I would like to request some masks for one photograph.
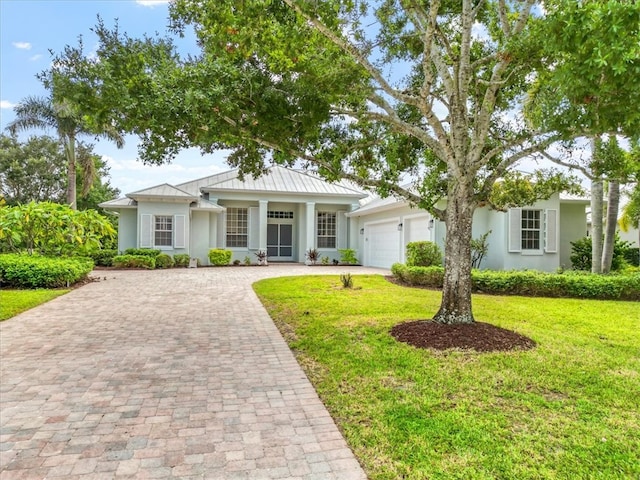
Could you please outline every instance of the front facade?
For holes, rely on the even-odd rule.
[[[170,254],[186,253],[207,265],[209,248],[231,249],[233,260],[256,262],[255,252],[267,251],[269,261],[302,262],[306,260],[305,252],[314,247],[331,260],[340,258],[340,249],[353,249],[362,265],[387,268],[396,262],[405,262],[406,243],[423,240],[434,241],[444,250],[446,226],[423,210],[411,208],[405,201],[373,198],[355,188],[341,184],[331,184],[307,173],[275,166],[263,177],[240,179],[235,170],[172,186],[165,184],[129,194],[123,198],[104,203],[101,207],[119,214],[119,251],[129,248],[158,248]],[[588,200],[567,198],[557,195],[530,207],[501,212],[478,208],[474,217],[474,238],[490,231],[488,238],[489,250],[480,267],[498,270],[529,269],[548,271],[570,267],[570,242],[583,237],[587,230],[585,210]]]

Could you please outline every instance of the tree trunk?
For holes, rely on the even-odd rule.
[[[461,186],[449,188],[445,222],[447,226],[445,252],[445,270],[441,305],[433,320],[445,324],[459,324],[474,323],[474,319],[472,311],[471,288],[471,256],[472,220],[475,206],[472,200],[472,192],[470,186],[465,189]]]
[[[73,210],[77,210],[76,193],[76,169],[75,146],[75,137],[68,137],[66,140],[65,149],[68,164],[67,167],[67,179],[68,183],[67,188],[67,202]]]
[[[609,181],[609,187],[607,204],[606,225],[602,257],[601,270],[602,273],[609,273],[611,269],[615,240],[615,236],[619,209],[620,193],[620,185],[618,181]]]
[[[601,177],[594,177],[591,182],[591,226],[592,248],[592,273],[601,273],[603,243],[603,221],[602,217],[603,207],[603,181]]]

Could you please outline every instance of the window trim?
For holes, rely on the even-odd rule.
[[[153,214],[153,248],[164,250],[172,250],[174,245],[175,222],[174,215]],[[157,233],[166,233],[169,233],[169,245],[161,245],[157,243]],[[158,220],[161,218],[169,219],[170,229],[158,229]]]
[[[244,250],[249,248],[249,207],[227,207],[225,225],[225,242],[226,248]],[[237,240],[242,238],[244,237],[244,245],[239,244]],[[234,236],[234,241],[230,243],[230,237]],[[236,222],[233,224],[230,222]],[[229,244],[234,243],[234,245]]]
[[[323,250],[332,251],[337,249],[338,241],[338,212],[334,211],[316,211],[316,245],[319,250]],[[333,239],[333,246],[320,246],[320,238],[328,240]],[[331,234],[331,229],[334,232]],[[322,219],[322,225],[320,224]]]
[[[523,255],[536,255],[542,253],[544,237],[543,212],[541,209],[530,209],[521,209],[520,232],[520,249]],[[525,232],[530,232],[537,233],[537,238],[526,238]],[[537,222],[537,227],[525,227],[525,222]],[[537,242],[538,247],[530,247],[526,246],[526,242]],[[531,213],[536,213],[538,218],[524,218]]]

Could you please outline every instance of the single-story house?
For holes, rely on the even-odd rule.
[[[128,248],[158,248],[170,254],[186,253],[207,265],[209,248],[223,248],[233,251],[232,260],[255,259],[254,252],[266,250],[270,262],[306,262],[305,252],[312,247],[331,260],[340,258],[340,249],[353,249],[362,265],[388,268],[395,262],[404,262],[406,245],[410,241],[429,240],[444,246],[445,225],[425,211],[410,207],[406,202],[392,198],[376,198],[347,183],[330,183],[303,171],[274,166],[263,177],[239,179],[237,169],[176,185],[163,184],[128,194],[124,197],[103,203],[100,207],[118,214],[119,228],[118,248],[121,252]],[[589,200],[565,197],[557,194],[530,207],[499,212],[484,208],[477,210],[474,219],[474,238],[489,231],[489,251],[482,264],[482,268],[501,269],[533,269],[552,271],[561,266],[570,267],[570,242],[584,236],[587,230],[585,210]]]

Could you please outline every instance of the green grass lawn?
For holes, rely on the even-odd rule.
[[[41,289],[36,290],[0,290],[0,321],[10,318],[22,312],[53,299],[70,291],[66,289],[47,290]]]
[[[640,303],[626,302],[491,296],[474,295],[475,318],[534,338],[538,345],[534,350],[504,353],[442,352],[419,350],[396,341],[387,333],[395,323],[430,318],[439,306],[440,292],[396,286],[379,276],[354,276],[356,290],[342,289],[337,275],[269,279],[256,283],[255,288],[371,479],[640,479]]]

